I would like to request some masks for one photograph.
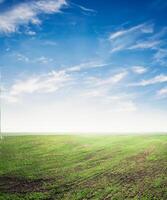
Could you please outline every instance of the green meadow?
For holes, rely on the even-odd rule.
[[[0,140],[0,200],[88,200],[122,200],[126,199],[145,200],[167,200],[167,135],[144,135],[94,136],[72,136],[67,135],[45,136],[7,136]]]

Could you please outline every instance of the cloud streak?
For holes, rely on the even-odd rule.
[[[156,40],[158,41],[152,41],[148,40],[150,41],[138,41],[137,43],[127,49],[133,50],[134,49],[156,49],[156,47],[158,47],[161,43],[161,41]]]
[[[143,86],[154,85],[155,84],[167,82],[167,75],[161,74],[159,75],[158,75],[152,78],[145,80],[140,81],[142,82],[136,83],[131,84],[131,86]]]
[[[92,77],[88,77],[86,82],[93,87],[104,87],[106,86],[110,88],[112,86],[119,83],[120,82],[127,76],[128,72],[126,71],[122,71],[122,72],[112,75],[108,76],[110,77],[102,78]]]
[[[111,63],[105,63],[101,61],[95,61],[97,60],[93,61],[86,62],[76,65],[66,68],[64,69],[68,72],[80,72],[78,71],[94,68],[98,68],[106,66],[110,64]]]
[[[154,54],[153,59],[154,61],[161,64],[162,65],[166,65],[167,57],[167,49],[163,48],[165,49],[160,48],[156,50],[158,51]]]
[[[70,75],[63,71],[53,71],[46,74],[38,75],[30,77],[24,80],[18,80],[9,88],[7,92],[4,91],[4,93],[2,96],[2,97],[10,102],[16,102],[20,96],[24,94],[41,93],[50,93],[55,92],[61,88],[66,86],[66,85],[71,79]]]
[[[88,13],[96,13],[97,11],[93,9],[85,7],[85,6],[71,2],[70,4],[73,6],[77,7],[82,11]]]
[[[150,23],[145,23],[134,26],[130,28],[120,30],[116,32],[110,34],[109,39],[111,46],[111,53],[123,50],[128,49],[132,46],[135,45],[136,41],[142,36],[146,35],[151,34],[154,32],[154,25]]]
[[[166,98],[167,96],[167,87],[165,87],[161,89],[157,92],[157,96],[161,98]]]
[[[142,33],[153,33],[154,29],[153,28],[153,24],[149,24],[143,23],[144,24],[140,24],[136,26],[132,27],[128,29],[121,30],[114,33],[111,33],[110,37],[109,38],[110,40],[114,40],[120,37],[124,36],[128,34],[133,33],[138,31]]]
[[[148,71],[146,67],[140,66],[133,66],[132,69],[133,72],[137,74],[143,74],[147,72]]]

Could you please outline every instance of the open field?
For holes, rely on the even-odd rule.
[[[167,200],[167,135],[143,135],[141,136],[20,136],[6,137],[0,141],[0,200],[35,200],[39,199],[52,200],[74,200],[89,199],[93,200],[97,199],[106,200],[112,199],[119,200],[129,199],[158,200]]]

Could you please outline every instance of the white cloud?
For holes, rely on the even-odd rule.
[[[31,1],[23,3],[18,4],[10,9],[1,13],[0,16],[0,32],[5,33],[13,33],[18,31],[20,26],[22,25],[35,24],[40,24],[41,22],[38,15],[42,13],[49,14],[60,12],[60,8],[61,10],[62,6],[67,5],[66,1],[64,0],[50,0],[46,1],[44,0],[40,0],[38,1]]]
[[[32,36],[36,35],[36,32],[34,31],[29,30],[25,32],[26,34]]]
[[[54,59],[50,58],[44,56],[42,56],[38,58],[33,61],[38,62],[43,64],[47,64],[54,61],[52,60]]]
[[[65,69],[67,72],[75,72],[80,71],[86,69],[96,68],[103,67],[109,65],[109,63],[105,63],[101,61],[89,61],[91,62],[86,62],[76,65],[69,67]]]
[[[159,75],[158,75],[152,78],[147,80],[143,80],[140,82],[138,83],[134,83],[130,85],[132,86],[142,86],[153,85],[154,84],[167,82],[167,75],[161,74]]]
[[[64,0],[48,0],[46,1],[42,0],[38,0],[40,1],[36,1],[34,5],[34,8],[36,8],[38,12],[39,9],[39,11],[51,14],[51,13],[60,12],[60,8],[61,9],[63,5],[67,5],[67,2]]]
[[[73,76],[73,72],[76,72],[76,69],[71,71],[68,68],[63,70],[57,71],[53,71],[46,74],[36,75],[27,78],[23,80],[23,79],[18,80],[11,86],[3,92],[3,99],[7,100],[9,102],[16,102],[20,99],[19,98],[26,94],[51,93],[70,85],[73,84],[76,86],[78,85],[78,75],[77,77]],[[81,90],[82,95],[86,95],[84,89],[86,89],[88,94],[90,91],[91,95],[98,96],[100,96],[100,92],[102,96],[106,96],[109,90],[115,85],[122,81],[127,74],[126,70],[122,72],[118,73],[106,78],[95,78],[97,77],[89,78],[83,78]],[[73,87],[72,93],[73,92],[78,93],[77,88],[78,87]],[[85,65],[81,65],[82,67],[84,66],[85,68]],[[105,99],[109,99],[108,97]],[[91,66],[94,67],[94,65]],[[77,71],[78,73],[78,68]]]
[[[165,87],[161,89],[157,92],[157,96],[159,97],[163,97],[161,98],[167,97],[167,87]]]
[[[153,49],[157,47],[161,44],[161,41],[140,41],[138,42],[136,43],[138,44],[135,44],[128,48],[128,49],[132,49],[130,50],[135,49]]]
[[[93,9],[89,8],[86,7],[72,2],[69,3],[72,5],[72,6],[80,8],[82,11],[87,12],[96,13],[97,11]]]
[[[123,93],[120,95],[114,93],[110,94],[110,93],[113,88],[117,89],[116,88],[115,86],[119,84],[127,75],[128,73],[125,71],[112,75],[110,75],[110,77],[101,78],[93,77],[87,77],[85,81],[85,88],[81,88],[83,89],[81,92],[81,96],[89,97],[91,98],[102,97],[102,98],[105,102],[109,101],[109,102],[114,100],[115,101],[119,100],[123,98],[126,98],[127,100],[127,96],[129,99],[129,94],[128,96],[123,94]]]
[[[128,31],[127,29],[127,31],[123,30],[122,31],[118,31],[114,33],[111,34],[109,38],[111,40],[115,39],[126,34]]]
[[[23,94],[40,93],[47,93],[54,92],[63,87],[69,84],[66,83],[72,83],[72,79],[74,84],[74,79],[78,77],[73,77],[73,72],[79,72],[84,69],[88,69],[102,67],[108,65],[108,64],[98,61],[90,61],[73,66],[64,68],[65,69],[50,72],[45,74],[37,75],[32,76],[25,79],[17,80],[12,86],[7,89],[4,90],[2,98],[8,101],[9,102],[17,102],[19,97]],[[32,62],[39,62],[45,64],[50,63],[48,62],[54,61],[53,60],[43,56],[38,58],[34,60],[30,60],[28,57],[23,55],[24,54],[17,53],[15,55],[19,61]],[[112,78],[112,82],[115,83],[119,81],[119,80],[123,78],[123,74],[118,74],[113,77]]]
[[[147,72],[147,68],[142,66],[133,66],[132,69],[133,72],[137,74],[142,74]]]
[[[71,79],[70,75],[69,75],[63,71],[53,71],[46,74],[38,75],[31,77],[28,78],[24,80],[17,80],[9,89],[5,91],[2,97],[6,100],[8,100],[11,102],[16,102],[19,97],[24,94],[39,93],[49,93],[54,92],[65,86]]]
[[[78,6],[79,8],[84,11],[89,12],[94,12],[92,13],[97,12],[93,9],[87,8],[83,6],[79,5]]]
[[[153,58],[154,60],[155,61],[161,64],[165,64],[166,66],[167,54],[167,49],[164,49],[160,48],[156,50],[158,51],[155,53]]]
[[[143,33],[153,33],[154,29],[153,28],[153,24],[142,23],[144,24],[140,24],[136,26],[132,27],[128,29],[124,29],[116,32],[115,33],[111,33],[110,37],[109,38],[110,41],[114,40],[123,36],[133,33],[140,33],[138,32]]]
[[[125,45],[124,44],[120,44],[120,45],[113,46],[111,50],[110,49],[110,53],[112,53],[123,50],[125,47]]]
[[[112,112],[131,112],[136,110],[137,109],[135,104],[132,100],[132,96],[123,93],[119,94],[116,89],[116,85],[122,81],[125,76],[126,78],[127,73],[128,72],[124,71],[119,73],[109,76],[111,77],[103,78],[91,77],[87,78],[87,81],[85,87],[83,87],[79,93],[82,99],[86,99],[86,101],[92,101],[105,109],[110,108],[108,109]]]
[[[165,27],[167,26],[163,27],[160,31],[156,33],[152,36],[149,38],[152,40],[160,40],[158,39],[166,37],[167,31],[167,27]]]
[[[21,53],[15,53],[11,55],[13,56],[19,61],[21,61],[27,63],[34,63],[47,64],[53,62],[54,60],[55,59],[44,56],[42,56],[35,58],[31,58],[31,60],[28,56]]]
[[[42,40],[42,45],[55,46],[57,46],[57,42],[52,40]]]
[[[109,39],[111,46],[111,53],[119,51],[126,49],[129,49],[130,47],[135,45],[137,40],[139,39],[146,34],[152,34],[154,32],[154,28],[153,24],[148,23],[145,23],[132,27],[128,29],[123,29],[116,32],[110,34]]]
[[[96,78],[92,79],[92,81],[93,81],[95,85],[101,86],[106,85],[112,85],[118,83],[122,80],[124,79],[122,78],[125,78],[127,74],[127,71],[123,71],[123,72],[118,73],[107,78],[100,79]]]
[[[111,54],[114,53],[127,50],[152,50],[151,53],[153,57],[152,57],[154,62],[157,62],[162,65],[166,65],[167,61],[167,57],[166,42],[167,27],[163,27],[160,31],[154,32],[154,24],[150,23],[144,23],[133,27],[125,29],[119,30],[115,33],[111,33],[109,37],[110,45],[110,49],[109,51]]]
[[[124,93],[120,94],[113,91],[111,90],[110,92],[109,88],[103,87],[96,87],[98,88],[89,89],[89,90],[84,92],[83,90],[81,93],[81,97],[92,101],[97,103],[103,107],[105,111],[108,107],[108,111],[113,112],[132,112],[137,110],[137,107],[135,103],[132,99],[133,98],[131,95],[125,94]]]
[[[16,53],[15,55],[14,53],[14,58],[15,56],[18,61],[30,62],[30,59],[26,56],[20,53]]]

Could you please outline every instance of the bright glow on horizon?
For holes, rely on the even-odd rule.
[[[131,132],[135,132],[140,133],[147,132],[163,132],[167,131],[166,114],[165,112],[152,111],[124,110],[114,110],[114,107],[110,106],[95,104],[95,102],[83,102],[80,98],[80,101],[73,100],[65,102],[58,102],[54,104],[42,105],[35,105],[33,104],[28,106],[24,105],[14,108],[13,112],[9,111],[2,112],[2,130],[5,132],[50,132],[61,133],[65,132],[76,133],[96,133]]]

